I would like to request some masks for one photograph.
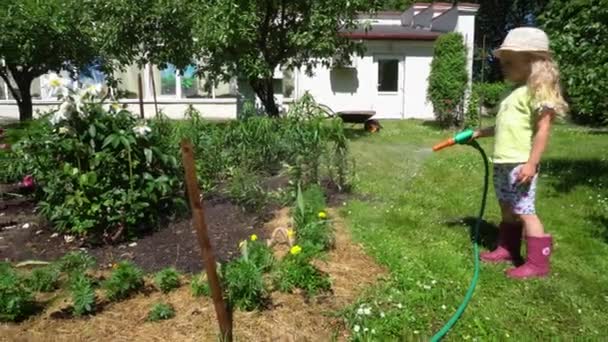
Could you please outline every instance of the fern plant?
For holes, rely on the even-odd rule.
[[[90,278],[83,274],[79,274],[74,277],[70,288],[73,304],[73,312],[74,316],[81,316],[93,313],[95,310],[96,297],[92,282]]]
[[[141,289],[144,285],[143,272],[137,267],[130,262],[124,261],[118,264],[110,276],[102,285],[109,300],[114,301],[125,299],[135,292]]]

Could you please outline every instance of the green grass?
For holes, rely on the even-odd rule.
[[[448,320],[462,300],[473,274],[473,265],[470,226],[461,222],[477,215],[482,188],[483,166],[477,151],[461,146],[433,154],[429,148],[435,142],[452,134],[415,121],[384,123],[385,128],[380,134],[367,136],[351,136],[351,148],[357,163],[357,199],[349,202],[343,212],[356,239],[364,244],[366,251],[391,270],[388,279],[368,291],[344,315],[356,340],[427,340]],[[608,333],[605,311],[608,304],[608,162],[608,135],[601,132],[594,134],[582,128],[561,125],[556,127],[541,169],[537,208],[546,228],[556,238],[551,277],[543,280],[515,281],[507,279],[503,273],[506,265],[482,265],[480,279],[473,298],[463,316],[447,337],[448,341],[472,340],[495,341],[508,339],[529,341],[536,340],[599,340]],[[485,219],[493,226],[499,222],[499,209],[491,186]],[[486,244],[497,233],[491,228],[484,228],[481,240]],[[483,141],[483,145],[490,154],[492,139]]]

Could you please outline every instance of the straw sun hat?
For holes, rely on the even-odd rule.
[[[519,28],[516,28],[509,31],[504,41],[500,47],[494,51],[494,55],[499,58],[501,57],[501,53],[505,51],[528,52],[546,54],[550,54],[549,39],[546,33],[538,28],[526,27]]]

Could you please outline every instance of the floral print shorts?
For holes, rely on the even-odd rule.
[[[535,205],[536,188],[538,176],[538,171],[529,183],[523,184],[517,184],[517,177],[523,164],[494,164],[494,185],[497,198],[501,202],[510,204],[515,214],[520,215],[532,215],[536,214]]]

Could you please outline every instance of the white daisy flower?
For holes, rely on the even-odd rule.
[[[85,93],[94,97],[99,97],[102,93],[102,88],[103,90],[102,84],[98,83],[96,84],[91,84],[85,88]]]
[[[58,110],[53,114],[49,120],[50,120],[51,124],[56,125],[62,121],[67,120],[69,114],[72,109],[72,105],[69,101],[64,101],[60,106]]]
[[[148,133],[152,131],[151,128],[144,123],[140,123],[134,127],[133,128],[134,133],[138,136],[142,137],[148,134]]]
[[[60,127],[58,131],[60,135],[61,134],[65,134],[69,132],[69,129],[66,127]]]
[[[355,325],[353,328],[353,329],[355,333],[359,333],[360,331],[361,330],[359,325]]]

